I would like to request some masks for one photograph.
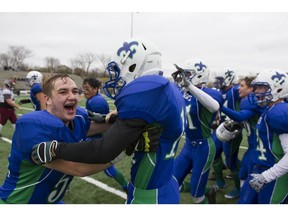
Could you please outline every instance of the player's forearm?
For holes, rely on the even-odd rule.
[[[264,177],[267,182],[270,182],[282,176],[287,173],[288,173],[288,133],[283,134],[279,135],[279,137],[284,154],[284,155],[278,162],[274,164],[274,166],[267,170],[262,173]]]
[[[8,106],[10,106],[17,109],[21,109],[20,108],[15,102],[10,99],[5,101],[10,105]]]
[[[236,111],[223,106],[224,107],[221,107],[220,111],[227,115],[230,118],[238,122],[241,122],[247,120],[253,116],[254,114],[254,112],[249,110],[246,110]]]
[[[220,106],[218,102],[213,98],[209,95],[200,89],[195,86],[191,84],[189,84],[189,86],[187,88],[188,91],[205,107],[212,113],[217,112]]]
[[[78,143],[58,143],[57,149],[55,150],[56,158],[71,161],[85,163],[107,163],[111,161],[117,157],[122,151],[126,149],[128,145],[136,141],[139,137],[141,135],[143,126],[148,125],[143,121],[139,121],[138,124],[130,125],[130,122],[117,120],[111,127],[111,128],[104,133],[103,137],[99,139],[94,139],[85,141]]]
[[[81,177],[92,175],[104,170],[113,164],[109,163],[103,164],[89,164],[79,163],[58,159],[44,165],[45,167],[56,170],[60,172],[65,173],[69,175]]]

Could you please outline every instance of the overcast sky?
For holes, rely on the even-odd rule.
[[[257,72],[266,68],[278,68],[288,72],[288,13],[240,12],[142,12],[133,14],[133,36],[151,40],[163,53],[163,68],[168,71],[174,71],[173,63],[183,64],[188,58],[202,59],[212,68],[227,66],[241,73],[252,71]],[[112,54],[118,47],[122,41],[130,37],[131,33],[131,12],[98,12],[70,13],[66,12],[58,13],[42,13],[0,12],[0,53],[6,52],[9,45],[22,45],[33,51],[33,55],[24,62],[34,65],[44,65],[44,58],[48,56],[58,58],[62,64],[70,65],[69,60],[79,53],[87,52]]]

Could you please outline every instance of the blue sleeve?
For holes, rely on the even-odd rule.
[[[283,103],[283,104],[275,106],[267,113],[267,120],[268,124],[272,127],[275,132],[279,134],[286,133],[288,133],[288,106],[285,105],[288,103]],[[285,106],[282,106],[283,105]]]
[[[222,106],[220,110],[229,117],[234,120],[238,122],[241,122],[249,119],[254,115],[255,115],[254,111],[246,109],[241,110],[239,111],[235,111],[226,107]]]

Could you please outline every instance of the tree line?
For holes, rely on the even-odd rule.
[[[33,56],[33,51],[23,46],[9,46],[7,52],[0,53],[0,66],[6,71],[27,71],[36,70],[42,72],[48,72],[52,75],[55,73],[62,73],[73,74],[85,77],[95,76],[100,77],[107,77],[106,69],[106,65],[111,61],[111,56],[104,54],[95,54],[90,52],[78,53],[75,57],[70,59],[70,64],[69,66],[61,64],[60,60],[57,58],[48,56],[43,59],[45,67],[34,66],[30,66],[24,61],[29,57]]]

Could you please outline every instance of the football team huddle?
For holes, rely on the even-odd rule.
[[[279,69],[268,69],[255,75],[239,78],[232,68],[223,68],[215,72],[211,83],[211,69],[205,61],[200,59],[190,59],[183,65],[175,65],[175,71],[172,75],[172,81],[163,76],[161,51],[148,40],[131,38],[122,42],[116,51],[112,61],[107,66],[108,80],[103,85],[102,90],[106,96],[114,100],[115,110],[110,111],[107,101],[100,93],[102,82],[95,78],[83,79],[83,92],[86,99],[86,109],[79,107],[79,89],[73,79],[68,74],[60,74],[44,79],[39,71],[31,71],[27,74],[26,83],[31,89],[29,99],[20,100],[20,104],[34,103],[35,111],[24,114],[16,120],[14,108],[20,108],[13,100],[12,84],[6,82],[0,98],[0,133],[9,118],[7,112],[12,113],[12,120],[15,127],[6,178],[0,188],[0,204],[10,204],[63,203],[62,199],[74,176],[87,176],[103,171],[110,177],[115,179],[127,194],[126,204],[180,204],[180,192],[190,192],[194,203],[199,204],[216,204],[216,191],[228,188],[223,172],[224,165],[230,172],[230,177],[233,182],[233,189],[225,194],[226,199],[237,199],[238,204],[281,204],[287,202],[288,188],[288,104],[285,100],[288,96],[288,75]],[[114,165],[125,157],[131,157],[130,177],[128,181]],[[242,138],[247,138],[247,149],[240,161],[238,154]],[[207,184],[212,172],[215,178],[215,184],[211,186]],[[182,148],[176,155],[181,137],[186,137]],[[183,181],[191,173],[190,182]]]

